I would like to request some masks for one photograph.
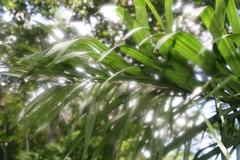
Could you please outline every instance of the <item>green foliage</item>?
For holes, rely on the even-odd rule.
[[[141,152],[150,151],[152,159],[182,159],[180,158],[207,159],[222,154],[223,159],[228,154],[226,149],[234,149],[239,143],[239,130],[235,123],[239,118],[238,106],[240,85],[239,80],[239,41],[238,29],[239,23],[236,6],[233,0],[217,0],[214,8],[210,6],[202,8],[198,16],[204,24],[202,28],[209,31],[213,38],[212,50],[206,48],[200,38],[193,34],[179,29],[173,30],[174,22],[172,8],[173,0],[164,0],[165,11],[161,17],[150,0],[134,0],[134,15],[124,7],[118,7],[117,12],[122,21],[126,26],[128,32],[122,39],[120,43],[115,44],[111,47],[96,37],[82,37],[58,43],[51,48],[41,52],[43,47],[30,46],[26,48],[36,52],[13,63],[10,69],[6,74],[11,75],[18,74],[17,82],[20,86],[21,93],[30,93],[38,87],[43,87],[44,91],[29,102],[22,98],[17,102],[10,97],[9,103],[17,103],[12,105],[26,104],[16,118],[12,116],[8,121],[1,117],[0,125],[11,122],[12,126],[11,130],[22,130],[17,134],[10,134],[5,131],[0,133],[2,137],[1,146],[7,141],[26,145],[26,149],[22,146],[16,147],[19,159],[101,159],[146,159]],[[198,151],[191,150],[191,142],[195,140],[197,136],[205,133],[213,136],[216,142]],[[206,118],[202,109],[205,103],[214,100],[214,116]],[[192,113],[185,120],[194,123],[189,127],[186,123],[182,126],[177,123],[182,115],[187,115],[188,111]],[[50,28],[40,24],[40,28],[46,32],[51,32]],[[178,97],[184,100],[176,106],[173,101]],[[155,16],[155,23],[149,23],[149,14]],[[199,123],[198,118],[203,115],[205,121]],[[195,78],[200,70],[202,79]],[[16,115],[17,110],[13,109],[11,114]],[[12,4],[4,4],[10,7],[17,7]],[[15,138],[21,135],[25,140]],[[146,119],[150,113],[151,120]],[[28,143],[32,145],[29,150]],[[64,78],[64,82],[59,81]]]

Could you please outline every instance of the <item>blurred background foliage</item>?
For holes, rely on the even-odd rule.
[[[45,50],[54,44],[61,42],[68,39],[73,39],[80,36],[89,36],[96,37],[109,46],[111,46],[119,42],[123,36],[127,31],[125,26],[116,19],[109,20],[101,11],[104,7],[107,11],[109,5],[121,5],[132,13],[134,9],[133,1],[129,0],[34,0],[0,0],[0,66],[1,71],[7,71],[13,66],[18,66],[18,60],[23,57],[30,55],[34,52]],[[43,81],[39,82],[33,82],[29,85],[22,87],[24,82],[18,84],[19,74],[0,74],[0,159],[5,160],[23,160],[27,159],[46,160],[56,160],[61,159],[67,142],[69,130],[69,126],[77,115],[74,115],[80,102],[77,100],[71,103],[72,107],[70,119],[63,113],[44,128],[36,131],[37,125],[30,128],[10,128],[10,123],[27,103],[34,98],[34,94],[38,94],[43,91],[38,88],[47,88],[47,84]],[[209,0],[180,0],[174,2],[180,5],[175,8],[174,13],[176,17],[184,17],[186,13],[183,12],[185,5],[193,4],[196,7],[207,5],[214,6],[215,1]],[[125,141],[121,148],[122,151],[120,157],[127,157],[130,150],[134,150],[135,146],[135,139],[130,139]],[[151,0],[160,15],[164,14],[164,0]],[[194,30],[183,22],[182,30],[186,30],[197,35],[203,34],[200,27],[199,32]],[[152,28],[159,28],[159,24],[154,19],[152,13],[148,11],[152,19],[148,19]],[[80,159],[77,148],[67,158],[74,160]],[[70,139],[74,139],[79,134],[76,126],[71,133]],[[95,138],[93,144],[99,144],[102,137]],[[138,159],[147,159],[143,155],[139,155]],[[85,33],[81,33],[81,29],[86,29]],[[127,40],[127,43],[131,44],[133,40]],[[169,159],[173,159],[174,156],[170,155]],[[138,130],[132,126],[131,130]],[[16,89],[20,87],[21,93]],[[239,0],[235,3],[239,6]]]

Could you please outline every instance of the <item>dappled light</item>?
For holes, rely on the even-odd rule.
[[[31,1],[21,0],[17,1],[5,0],[0,3],[0,135],[0,160],[6,160],[17,159],[21,160],[30,159],[38,160],[47,159],[83,160],[87,159],[98,160],[181,160],[203,160],[208,159],[231,160],[240,159],[240,112],[239,108],[240,96],[240,51],[239,47],[240,43],[240,3],[234,0],[218,0],[214,1],[204,0],[191,1],[185,0],[117,0],[109,1],[97,0],[41,1],[35,0]]]

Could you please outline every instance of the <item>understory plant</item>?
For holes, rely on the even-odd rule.
[[[27,127],[38,126],[38,131],[47,127],[50,122],[65,118],[68,128],[66,134],[69,138],[63,153],[63,158],[70,157],[72,152],[76,151],[81,159],[147,159],[143,156],[147,151],[151,159],[173,159],[181,156],[185,159],[191,158],[196,159],[207,159],[220,155],[223,159],[228,158],[240,143],[239,130],[240,113],[238,108],[240,100],[240,85],[239,81],[240,69],[240,55],[239,51],[240,39],[240,21],[234,0],[216,0],[215,7],[207,6],[196,9],[197,17],[196,21],[201,24],[202,29],[210,33],[213,39],[209,47],[202,42],[199,37],[190,32],[175,27],[174,15],[172,11],[173,0],[165,0],[165,15],[159,15],[150,0],[134,0],[135,13],[133,14],[120,6],[115,9],[128,31],[116,45],[110,47],[94,37],[83,37],[59,43],[44,51],[35,53],[20,60],[18,64],[12,68],[10,72],[19,75],[19,81],[22,88],[37,82],[40,86],[47,85],[44,91],[27,104],[13,123],[13,126]],[[197,147],[203,141],[207,135],[212,137],[214,142],[203,148]],[[211,116],[206,115],[206,103],[211,104],[207,112],[212,112]],[[149,16],[157,25],[149,24]]]

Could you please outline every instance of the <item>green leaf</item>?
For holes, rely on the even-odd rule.
[[[223,25],[225,14],[222,13],[225,13],[225,2],[224,2],[222,0],[218,1],[217,2],[217,9],[218,9],[215,13],[211,7],[206,8],[202,14],[201,13],[201,17],[206,26],[209,30],[213,36],[214,40],[217,41],[217,46],[226,62],[230,67],[232,72],[237,75],[240,75],[240,71],[238,66],[240,66],[240,63],[237,57],[238,53],[234,45],[231,41],[227,39],[223,39],[220,41],[218,41],[219,37],[221,39],[222,36],[226,34],[226,32],[224,29],[224,23]]]
[[[169,51],[169,47],[171,47],[177,51],[178,53],[179,54],[188,60],[192,61],[193,62],[201,67],[204,67],[204,55],[200,52],[204,49],[202,43],[198,40],[192,35],[184,32],[176,32],[174,33],[168,34],[164,36],[158,41],[156,45],[155,50],[160,50],[160,53],[166,53]]]
[[[150,9],[157,21],[157,22],[160,27],[163,27],[163,24],[160,16],[154,6],[151,2],[151,0],[145,0],[146,3]]]
[[[63,87],[61,86],[57,86],[47,90],[39,96],[37,97],[27,106],[25,108],[19,115],[14,122],[13,126],[18,125],[32,126],[34,124],[42,125],[56,118],[62,108],[67,104],[75,97],[78,95],[79,91],[83,88],[84,84],[75,84],[73,85],[68,85]]]
[[[126,10],[120,7],[118,7],[116,11],[117,11],[117,13],[121,19],[125,24],[128,30],[130,31],[136,28],[142,27],[144,26],[140,26],[137,22],[138,21],[134,20]],[[147,36],[144,31],[138,31],[140,32],[136,32],[136,35],[135,33],[133,37],[134,39],[134,40],[137,44],[141,42],[141,40],[145,38]]]
[[[173,0],[165,0],[165,9],[166,23],[166,31],[167,33],[171,33],[172,32],[173,22],[173,14],[172,10]]]
[[[139,28],[135,28],[129,31],[122,39],[122,41],[124,41],[136,33],[141,30],[149,30],[149,28],[147,27],[137,27]]]
[[[124,46],[120,47],[121,52],[122,52],[128,55],[138,61],[147,66],[157,69],[157,70],[161,71],[162,69],[160,68],[161,64],[157,64],[154,60],[145,55],[137,50],[127,46]]]
[[[229,154],[226,148],[222,142],[216,131],[216,129],[214,129],[213,125],[212,125],[202,112],[201,111],[203,118],[204,116],[204,120],[207,125],[209,130],[211,134],[215,140],[218,146],[221,150],[227,160],[229,160],[231,156]]]
[[[234,0],[228,0],[227,12],[228,18],[232,28],[232,32],[235,33],[239,33],[240,31],[240,19],[238,15],[238,11],[235,4]]]
[[[137,23],[142,27],[144,27],[149,28],[148,17],[146,9],[145,2],[144,0],[134,0],[134,4],[135,8],[136,16]]]

